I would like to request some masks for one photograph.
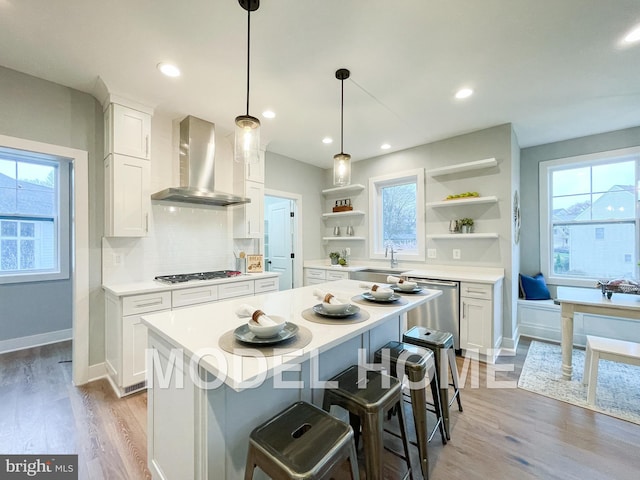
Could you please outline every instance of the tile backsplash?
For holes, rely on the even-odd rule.
[[[151,280],[158,275],[229,269],[234,268],[232,229],[232,210],[222,207],[197,207],[186,204],[175,204],[153,203],[148,236],[143,238],[103,238],[102,247],[102,284],[116,284]]]

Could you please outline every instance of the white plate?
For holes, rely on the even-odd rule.
[[[318,314],[322,316],[334,318],[345,318],[356,314],[361,310],[358,306],[351,304],[348,307],[345,312],[339,313],[334,313],[326,311],[322,304],[318,304],[313,307],[313,311]]]
[[[417,286],[412,289],[407,290],[396,286],[392,286],[391,288],[396,292],[403,293],[408,293],[410,294],[422,292],[422,288]]]
[[[401,296],[394,293],[388,298],[377,298],[372,295],[368,292],[364,292],[361,296],[367,300],[380,303],[389,303],[397,300],[401,298]]]
[[[244,343],[259,345],[268,345],[278,343],[291,338],[295,336],[298,330],[298,326],[290,322],[286,322],[284,327],[276,336],[267,338],[261,337],[257,337],[254,333],[250,331],[248,325],[244,324],[234,330],[234,335],[236,339]]]

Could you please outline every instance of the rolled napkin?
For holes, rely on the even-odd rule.
[[[370,289],[371,291],[376,292],[394,292],[388,287],[380,287],[379,285],[375,284],[373,284]]]
[[[325,292],[319,289],[314,289],[313,293],[317,298],[326,303],[328,303],[334,305],[338,305],[344,303],[339,300],[332,294],[328,292]]]
[[[390,275],[387,278],[387,282],[392,284],[403,283],[404,281],[402,278]]]
[[[363,282],[359,284],[360,289],[361,288],[369,289],[375,284],[369,283],[365,283]]]
[[[240,317],[251,317],[252,320],[258,324],[264,326],[272,326],[278,324],[278,322],[276,322],[267,316],[263,311],[252,306],[248,304],[241,304],[236,311],[236,315]]]

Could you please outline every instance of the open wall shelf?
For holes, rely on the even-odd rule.
[[[453,234],[443,234],[427,235],[426,238],[436,240],[464,240],[487,239],[496,239],[500,236],[496,233],[455,233]]]
[[[339,212],[335,212],[323,213],[322,216],[324,218],[337,218],[351,216],[358,216],[365,215],[365,211],[355,210],[350,210],[352,211]]]
[[[482,160],[470,162],[449,166],[428,170],[426,173],[431,176],[434,177],[456,173],[475,170],[493,167],[497,165],[497,161],[494,157]]]
[[[447,207],[453,207],[461,205],[481,204],[490,203],[496,203],[499,199],[495,196],[485,196],[481,197],[471,197],[455,199],[427,203],[426,206],[434,208]]]
[[[365,189],[365,186],[361,184],[352,184],[346,186],[340,187],[336,187],[322,190],[322,194],[325,196],[338,195],[346,193],[355,193],[360,192]]]

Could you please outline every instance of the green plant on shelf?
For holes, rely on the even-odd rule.
[[[463,218],[459,220],[460,225],[472,227],[474,224],[474,220],[471,218]]]
[[[331,252],[330,251],[329,256],[331,260],[331,264],[335,264],[334,265],[339,263],[340,255],[340,253],[338,252]]]

